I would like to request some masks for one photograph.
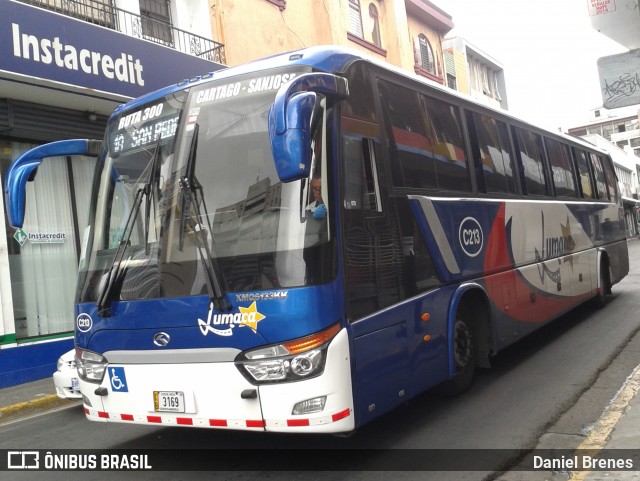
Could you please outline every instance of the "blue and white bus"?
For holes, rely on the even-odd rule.
[[[587,299],[603,305],[612,286],[628,273],[628,256],[621,200],[610,155],[585,142],[542,129],[476,103],[452,91],[341,48],[316,46],[193,78],[122,105],[112,114],[103,140],[66,140],[34,148],[13,163],[5,183],[10,224],[21,227],[25,208],[25,185],[46,156],[81,154],[97,156],[88,224],[84,233],[76,301],[75,346],[85,413],[93,421],[291,432],[349,432],[435,385],[457,393],[469,388],[476,368],[488,367],[492,355]]]

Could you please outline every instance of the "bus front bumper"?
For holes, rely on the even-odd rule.
[[[352,431],[355,427],[351,377],[351,366],[347,332],[343,329],[333,340],[328,348],[326,365],[323,374],[317,377],[295,382],[252,385],[240,372],[233,362],[166,364],[141,364],[109,365],[102,385],[81,381],[80,386],[83,397],[85,415],[91,421],[245,430],[257,430],[276,432],[302,432],[331,433]],[[293,415],[294,405],[325,397],[322,411]]]

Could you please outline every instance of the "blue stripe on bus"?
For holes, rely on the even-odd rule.
[[[89,315],[92,320],[92,327],[86,332],[76,328],[76,344],[93,351],[162,349],[153,344],[153,335],[160,331],[166,332],[171,338],[170,346],[164,349],[231,347],[242,350],[302,337],[321,330],[343,319],[343,313],[340,302],[326,302],[327,299],[341,299],[341,285],[338,281],[326,285],[249,293],[228,293],[227,297],[233,307],[228,313],[213,311],[209,314],[209,298],[205,296],[124,301],[113,302],[111,318],[99,317],[94,303],[76,305],[76,316]],[[259,319],[254,328],[246,323],[242,323],[242,313],[256,311]],[[308,310],[308,305],[324,305],[324,310]]]

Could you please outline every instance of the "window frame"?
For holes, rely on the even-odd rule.
[[[379,19],[379,14],[377,8],[374,3],[369,3],[369,9],[368,7],[370,17],[373,24],[372,34],[372,43],[379,48],[382,48],[382,40]]]
[[[435,56],[432,45],[426,35],[422,33],[418,34],[419,58],[419,62],[418,67],[428,73],[432,75],[437,75],[436,70],[436,65]],[[425,52],[427,59],[427,65],[425,65]]]
[[[601,156],[589,151],[590,164],[593,174],[593,179],[596,190],[595,191],[596,195],[595,200],[600,201],[609,201],[609,191],[605,172]]]
[[[548,198],[554,196],[550,188],[552,184],[549,180],[549,175],[548,162],[543,142],[543,135],[528,128],[512,124],[511,133],[514,143],[516,159],[520,173],[520,183],[522,196],[531,197]],[[527,172],[535,173],[533,170],[527,169],[528,164],[523,161],[522,154],[524,153],[535,162],[541,170],[539,178],[544,182],[543,187],[545,192],[541,193],[537,192],[530,193],[530,185],[536,180],[532,177],[527,175]],[[519,133],[521,132],[530,136],[534,143],[533,145],[529,144],[527,147],[535,146],[535,149],[540,156],[539,160],[530,156],[529,151],[523,152],[523,147]]]
[[[466,114],[465,118],[477,181],[477,191],[479,195],[491,197],[512,197],[521,195],[519,177],[519,170],[516,160],[514,148],[510,133],[510,126],[506,121],[498,117],[482,112],[473,110],[465,109]],[[478,120],[487,119],[496,123],[496,127],[495,131],[501,148],[501,154],[506,151],[509,157],[509,161],[511,169],[510,190],[496,191],[487,191],[487,180],[484,174],[483,163],[481,159],[480,152],[481,143],[477,128]],[[504,174],[505,186],[508,186],[509,178]]]
[[[610,201],[615,202],[620,195],[618,187],[618,179],[613,162],[610,156],[606,155],[604,156],[600,156],[604,170],[606,182],[607,182],[607,188],[609,192],[609,197]]]
[[[362,17],[362,12],[360,0],[349,0],[347,14],[348,16],[347,39],[385,58],[387,57],[387,52],[384,48],[365,38],[364,25]],[[380,44],[383,38],[380,35]],[[378,23],[378,30],[380,31]],[[356,31],[354,31],[354,25]]]
[[[361,7],[360,0],[348,0],[348,12],[349,26],[347,30],[349,34],[361,39],[364,40],[364,28],[362,18],[362,11]]]
[[[173,24],[171,8],[171,0],[138,0],[140,11],[140,17],[142,37],[147,40],[173,48],[175,45],[175,34],[173,30]],[[151,6],[157,6],[166,9],[166,14],[154,8],[146,8]]]
[[[458,196],[462,194],[466,196],[475,196],[475,191],[476,184],[474,178],[475,173],[472,160],[469,151],[464,120],[463,106],[453,98],[437,96],[429,93],[427,86],[415,85],[402,81],[403,79],[390,77],[383,75],[377,75],[375,81],[377,96],[381,101],[382,110],[380,122],[385,132],[386,146],[384,156],[388,162],[384,165],[389,173],[389,182],[393,190],[397,191],[421,193],[437,193],[444,196]],[[397,166],[393,164],[392,148],[396,143],[396,139],[391,130],[394,124],[389,116],[388,104],[382,101],[383,94],[381,83],[389,84],[395,87],[404,89],[417,97],[415,103],[419,105],[421,109],[417,111],[420,115],[420,132],[412,130],[408,131],[412,134],[424,135],[426,141],[442,139],[441,133],[433,130],[431,126],[426,123],[426,118],[434,116],[427,110],[428,106],[425,101],[436,102],[454,109],[459,145],[454,145],[463,154],[466,178],[466,189],[454,189],[442,183],[436,179],[435,185],[422,185],[416,186],[406,185],[405,179],[408,177],[403,173],[402,165],[396,157]],[[422,157],[432,161],[435,175],[442,167],[434,152]],[[449,146],[453,143],[443,142]],[[456,160],[449,158],[452,163]],[[409,118],[403,114],[404,119]],[[398,175],[402,176],[401,180]]]
[[[612,185],[611,178],[617,179],[617,175],[607,163],[607,154],[590,148],[573,139],[560,136],[477,103],[443,91],[417,79],[376,68],[370,65],[374,98],[382,137],[381,148],[375,159],[380,173],[379,184],[392,195],[420,194],[425,195],[459,196],[473,198],[495,198],[576,201],[589,200],[605,202],[615,202],[615,198],[620,195],[616,179]],[[403,102],[408,107],[425,98],[454,108],[457,128],[459,133],[453,143],[441,140],[440,144],[454,145],[457,141],[463,154],[469,183],[460,189],[455,180],[437,181],[431,185],[406,183],[405,179],[417,177],[410,171],[420,172],[420,155],[431,160],[440,156],[430,149],[418,147],[414,166],[406,173],[397,165],[402,165],[394,151],[396,139],[391,129],[395,124],[391,118],[405,118],[408,134],[426,135],[425,121],[404,115],[402,107],[395,111],[395,116],[386,106],[393,97],[392,92],[383,93],[382,82],[416,94],[415,100]],[[502,128],[498,136],[501,145],[510,156],[513,179],[513,192],[487,192],[477,160],[478,141],[473,119],[486,117]],[[564,167],[568,167],[575,187],[575,195],[567,194],[572,191],[562,187],[557,189],[552,170],[554,165],[549,152],[549,142],[556,143],[564,153]],[[518,132],[526,132],[530,145],[535,145],[535,160],[538,167],[538,181],[526,175],[522,160],[522,154]],[[595,199],[594,175],[590,159],[591,155],[597,155],[603,168],[608,198]],[[578,159],[583,154],[587,164],[588,183],[583,186]],[[589,187],[592,196],[585,196],[583,187]],[[532,193],[531,182],[537,182],[537,188]],[[408,153],[413,142],[405,143]],[[455,161],[459,156],[448,157],[446,153],[444,157]],[[448,180],[456,177],[448,175]]]
[[[549,172],[554,193],[556,197],[571,199],[579,199],[581,196],[578,176],[575,163],[574,163],[570,145],[557,139],[546,136],[544,136],[544,144],[546,149],[549,166]],[[574,190],[573,188],[574,195],[559,194],[555,179],[555,169],[556,165],[554,162],[555,156],[551,155],[552,151],[550,147],[550,143],[555,143],[566,154],[565,159],[568,163],[571,169],[569,172],[573,181]],[[569,191],[569,189],[562,187],[563,191]],[[562,167],[559,163],[556,167]]]
[[[593,175],[590,168],[589,158],[588,156],[589,152],[576,146],[572,146],[572,151],[577,169],[577,173],[579,177],[580,198],[588,200],[597,200],[595,196],[595,189]],[[585,184],[583,177],[583,166],[580,161],[580,154],[584,154],[584,158],[586,170],[586,175],[588,176],[590,193],[587,197],[584,190]]]

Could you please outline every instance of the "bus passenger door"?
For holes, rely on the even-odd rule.
[[[381,184],[378,179],[379,167],[377,163],[380,146],[375,138],[362,135],[371,128],[371,124],[343,117],[342,128],[350,133],[343,136],[344,180],[343,188],[342,219],[344,274],[348,318],[352,325],[354,344],[355,374],[354,378],[356,418],[358,423],[369,420],[397,406],[408,391],[409,365],[407,333],[408,307],[397,306],[404,297],[404,264],[402,242],[395,211],[395,201],[381,193]]]
[[[352,324],[354,340],[355,378],[355,405],[357,422],[367,421],[397,406],[409,391],[408,320],[410,316],[410,306],[399,303],[405,297],[403,281],[405,275],[403,261],[401,237],[394,219],[389,213],[390,206],[386,204],[384,212],[374,213],[365,209],[348,208],[343,211],[344,255],[344,270],[348,318]],[[350,208],[355,204],[347,203]]]

